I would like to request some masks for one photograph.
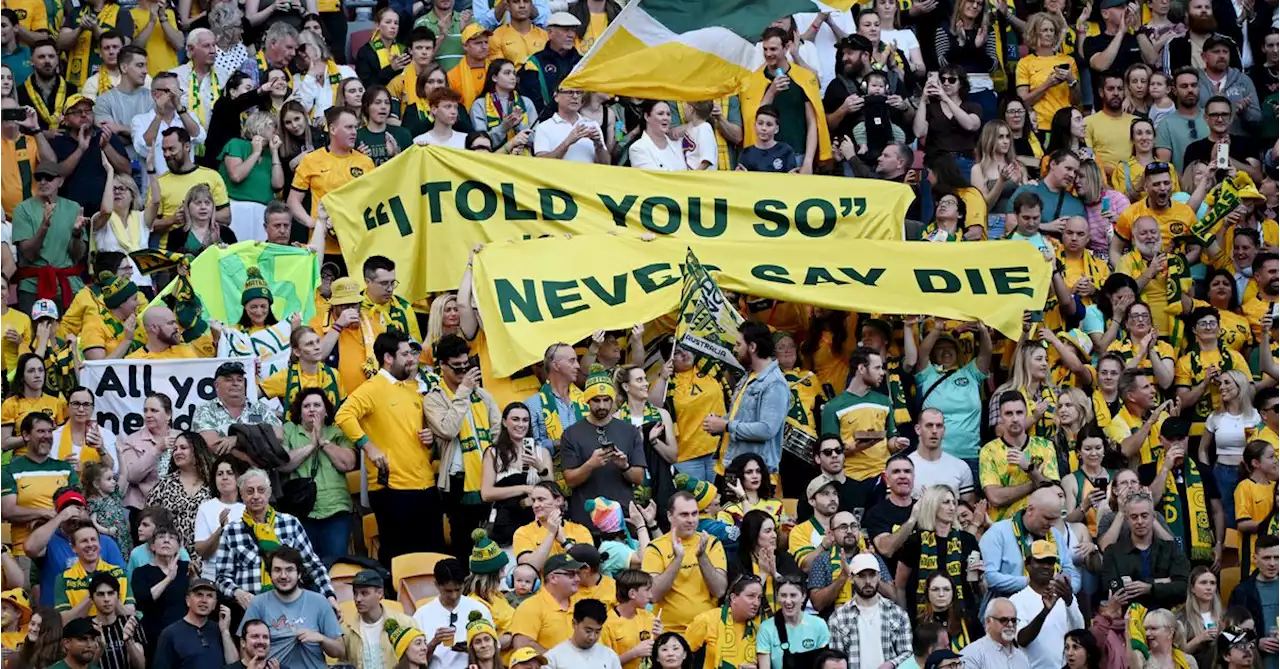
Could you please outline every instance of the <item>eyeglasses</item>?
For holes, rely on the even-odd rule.
[[[849,523],[843,523],[845,524],[836,525],[831,527],[831,531],[847,531],[853,528],[853,524]]]
[[[1276,411],[1280,408],[1280,404],[1271,404],[1264,407],[1263,411],[1271,412]]]
[[[77,409],[90,409],[94,406],[93,402],[73,401],[68,403],[70,408]]]
[[[1014,617],[1010,617],[988,616],[988,619],[993,620],[997,622],[1003,626],[1008,626],[1016,624],[1018,618]]]
[[[1219,324],[1217,320],[1207,319],[1203,319],[1194,324],[1198,328],[1217,328]]]
[[[1159,161],[1152,161],[1146,165],[1146,171],[1167,171],[1171,169],[1169,162]]]
[[[398,286],[400,282],[394,279],[389,280],[371,282],[374,284],[385,289],[394,290]]]
[[[1222,119],[1230,117],[1230,112],[1206,112],[1205,114],[1206,118],[1215,119]]]
[[[938,80],[942,83],[954,84],[959,82],[959,78],[955,76],[941,76]]]

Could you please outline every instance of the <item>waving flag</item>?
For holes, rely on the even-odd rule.
[[[692,249],[686,249],[686,259],[682,270],[683,278],[682,294],[675,334],[675,340],[677,345],[711,359],[742,371],[742,366],[736,357],[734,350],[739,325],[743,322],[743,317],[727,300],[724,294],[704,266],[700,264]]]
[[[569,88],[652,99],[688,101],[712,100],[739,91],[743,80],[758,66],[759,58],[754,44],[763,30],[775,20],[798,13],[815,11],[814,0],[631,0],[591,48],[562,85]],[[835,0],[826,4],[844,11],[854,4],[854,0]]]

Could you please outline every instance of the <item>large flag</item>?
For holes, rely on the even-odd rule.
[[[652,99],[692,101],[712,100],[737,92],[746,78],[759,63],[755,44],[764,28],[777,19],[815,10],[814,0],[631,0],[618,15],[562,84],[570,88]],[[826,4],[843,11],[854,5],[854,0],[833,0]]]
[[[682,294],[675,334],[675,342],[679,346],[737,369],[743,370],[734,352],[738,328],[744,318],[728,301],[708,271],[699,263],[692,249],[688,249],[682,270],[683,278]]]

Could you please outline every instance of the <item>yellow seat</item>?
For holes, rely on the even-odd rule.
[[[1239,566],[1221,568],[1219,576],[1219,581],[1221,597],[1223,602],[1230,601],[1230,597],[1235,588],[1239,583],[1241,579],[1241,570]]]
[[[441,560],[452,557],[446,554],[425,552],[401,555],[393,558],[391,568],[398,599],[410,615],[416,608],[416,602],[421,599],[438,595],[434,579],[434,567]]]
[[[415,602],[415,610],[419,609],[436,600],[439,597],[433,596],[420,599]]]
[[[374,559],[378,558],[380,545],[379,536],[379,530],[375,515],[371,513],[363,516],[362,521],[362,526],[364,542],[367,552],[368,557]]]
[[[340,580],[348,582],[354,579],[354,576],[365,569],[359,565],[342,562],[337,562],[329,569],[329,575],[331,580],[336,581]]]
[[[346,480],[349,494],[358,495],[361,489],[361,472],[359,468],[346,473]]]
[[[792,517],[793,518],[796,516],[798,508],[798,499],[794,498],[782,498],[782,509],[784,514]]]

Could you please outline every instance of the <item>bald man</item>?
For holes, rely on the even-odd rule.
[[[212,357],[216,355],[217,336],[221,333],[221,324],[216,321],[210,321],[210,326],[204,334],[189,343],[183,343],[182,336],[175,314],[171,309],[162,305],[155,305],[143,313],[143,325],[148,337],[145,347],[129,354],[126,358],[135,359],[156,360]]]
[[[1030,669],[1030,663],[1026,653],[1016,645],[1018,626],[1017,610],[1012,601],[1003,597],[998,597],[991,600],[987,607],[984,619],[985,635],[967,645],[960,653],[964,669],[984,669],[997,666],[1013,669]]]
[[[980,545],[990,597],[1011,595],[1028,586],[1028,580],[1024,568],[1024,557],[1029,554],[1031,542],[1046,538],[1055,543],[1063,573],[1070,578],[1073,591],[1078,592],[1081,586],[1080,575],[1074,565],[1065,529],[1059,530],[1053,526],[1063,515],[1065,508],[1065,495],[1058,484],[1045,484],[1029,496],[1026,509],[1016,512],[1012,517],[994,523],[981,538]]]

